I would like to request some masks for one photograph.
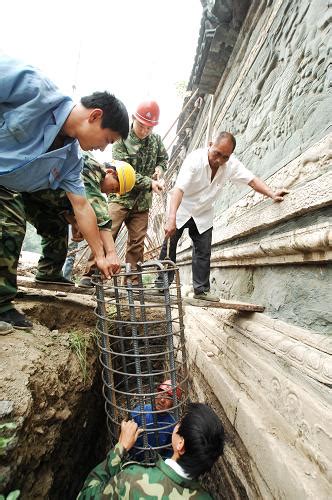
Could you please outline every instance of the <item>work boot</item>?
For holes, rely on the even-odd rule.
[[[61,285],[74,286],[75,282],[66,278],[62,276],[36,276],[35,281],[35,282],[39,283],[43,283]]]
[[[0,321],[5,322],[11,324],[14,328],[21,329],[28,329],[32,328],[33,324],[26,317],[23,313],[21,313],[14,308],[2,313],[0,313]]]
[[[92,277],[88,276],[83,276],[78,283],[78,286],[84,288],[89,288],[94,287],[94,283],[92,281]]]
[[[5,335],[13,331],[13,326],[11,324],[4,321],[0,321],[0,335]]]
[[[201,292],[195,292],[194,294],[194,298],[200,300],[215,302],[219,302],[220,300],[221,299],[217,296],[205,291]]]

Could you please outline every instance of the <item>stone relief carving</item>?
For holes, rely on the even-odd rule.
[[[319,198],[317,187],[319,187],[326,191],[326,200],[332,200],[329,171],[331,170],[332,146],[332,136],[331,134],[326,137],[310,148],[304,153],[294,160],[286,165],[267,180],[267,182],[274,190],[283,187],[290,189],[292,193],[288,197],[289,201],[296,191],[292,189],[306,183],[306,190],[298,190],[299,198],[304,195],[303,206],[310,208],[311,203],[315,204],[315,197],[317,202]],[[214,241],[222,241],[217,236],[217,232],[223,233],[222,228],[229,226],[227,233],[233,233],[235,236],[237,232],[236,226],[242,226],[241,218],[246,217],[246,225],[249,229],[251,221],[253,229],[256,225],[259,205],[267,202],[263,195],[251,191],[227,210],[223,212],[221,216],[217,217],[214,224],[217,229],[214,235]],[[294,214],[299,207],[298,202],[293,202]],[[277,211],[282,212],[285,207],[280,205]],[[273,211],[274,207],[270,207],[269,210]],[[315,188],[317,191],[317,198],[315,195]],[[268,221],[267,212],[266,214],[266,222]]]
[[[246,165],[263,178],[272,173],[282,164],[282,160],[315,136],[322,134],[330,120],[328,113],[328,80],[327,76],[329,60],[328,53],[329,48],[326,15],[326,3],[319,0],[315,2],[297,0],[283,3],[266,33],[264,41],[253,63],[237,82],[237,92],[226,110],[216,108],[215,130],[230,129],[236,135],[238,144],[236,152],[239,157]],[[238,192],[238,188],[231,186],[228,192],[218,206],[225,208],[225,204]],[[244,66],[250,54],[243,58]],[[269,21],[268,12],[266,12],[266,25]],[[255,46],[248,50],[255,52]],[[221,94],[219,101],[224,98]]]
[[[266,349],[274,353],[279,357],[284,358],[288,364],[297,368],[311,378],[332,387],[332,360],[330,355],[311,346],[306,345],[275,330],[270,330],[254,324],[250,321],[242,320],[236,325],[236,329],[246,336]],[[327,337],[322,336],[325,343]],[[332,338],[330,342],[332,345]]]
[[[296,328],[299,339],[293,338],[277,329],[288,327],[288,331],[292,334],[292,326],[271,320],[266,315],[256,314],[252,320],[247,320],[239,314],[224,313],[219,310],[209,311],[198,311],[195,307],[186,308],[186,317],[185,322],[192,342],[198,342],[195,352],[196,363],[199,367],[198,357],[206,344],[211,351],[211,343],[219,349],[215,369],[225,370],[238,387],[238,393],[233,385],[234,398],[242,399],[243,392],[257,403],[256,411],[263,414],[270,423],[270,432],[284,436],[288,443],[302,452],[324,472],[327,478],[331,480],[331,459],[332,422],[329,413],[330,389],[332,378],[331,356],[327,356],[325,352],[328,342],[330,346],[328,350],[332,350],[332,341],[329,337],[317,334],[313,336],[308,330]],[[310,341],[315,336],[316,347],[305,344],[306,339]],[[223,390],[219,394],[222,404],[229,404],[227,400],[223,401]],[[321,379],[321,369],[325,364],[325,375]],[[265,349],[271,353],[264,355],[260,348]],[[287,425],[280,425],[280,416]],[[259,387],[259,397],[257,397],[257,383]]]

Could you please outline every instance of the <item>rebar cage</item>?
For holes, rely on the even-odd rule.
[[[164,458],[171,456],[171,436],[174,426],[183,413],[188,397],[188,379],[180,283],[178,269],[171,261],[151,261],[138,265],[134,272],[127,263],[122,272],[104,283],[98,275],[93,278],[96,288],[97,309],[96,307],[98,340],[108,427],[113,445],[118,439],[122,419],[133,418],[144,431],[131,451],[131,457],[136,460],[151,464],[155,463],[158,453]],[[169,287],[169,276],[174,276],[174,283]]]

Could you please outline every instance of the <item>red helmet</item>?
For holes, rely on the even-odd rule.
[[[157,389],[159,391],[166,391],[166,394],[170,396],[171,397],[173,397],[173,392],[171,380],[166,380],[159,385]],[[178,386],[177,385],[176,392],[177,399],[181,399],[182,393],[182,389]]]
[[[146,101],[139,104],[134,115],[137,120],[144,125],[151,127],[158,125],[160,112],[157,102],[153,101]]]

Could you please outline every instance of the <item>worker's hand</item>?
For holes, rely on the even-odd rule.
[[[152,179],[157,180],[158,180],[162,177],[163,173],[163,172],[161,168],[157,166],[156,168],[155,166],[155,170],[152,176]]]
[[[115,274],[119,273],[121,268],[121,264],[118,256],[116,252],[110,252],[106,254],[106,259],[110,269],[111,269],[112,275]]]
[[[123,420],[121,423],[121,430],[118,442],[123,445],[124,448],[128,451],[133,447],[140,433],[142,433],[143,429],[138,428],[138,426],[134,420],[127,421]]]
[[[165,226],[165,237],[166,239],[170,237],[175,233],[176,229],[176,219],[177,218],[169,217],[167,222]]]
[[[284,196],[289,193],[289,190],[284,189],[280,189],[276,191],[273,194],[272,198],[274,202],[280,202],[284,200]]]
[[[152,180],[152,186],[151,184],[152,191],[158,194],[160,194],[164,189],[164,183],[160,181]]]
[[[103,280],[104,279],[109,279],[113,275],[112,268],[112,267],[107,260],[106,257],[95,257],[95,262],[97,267],[101,272]]]

